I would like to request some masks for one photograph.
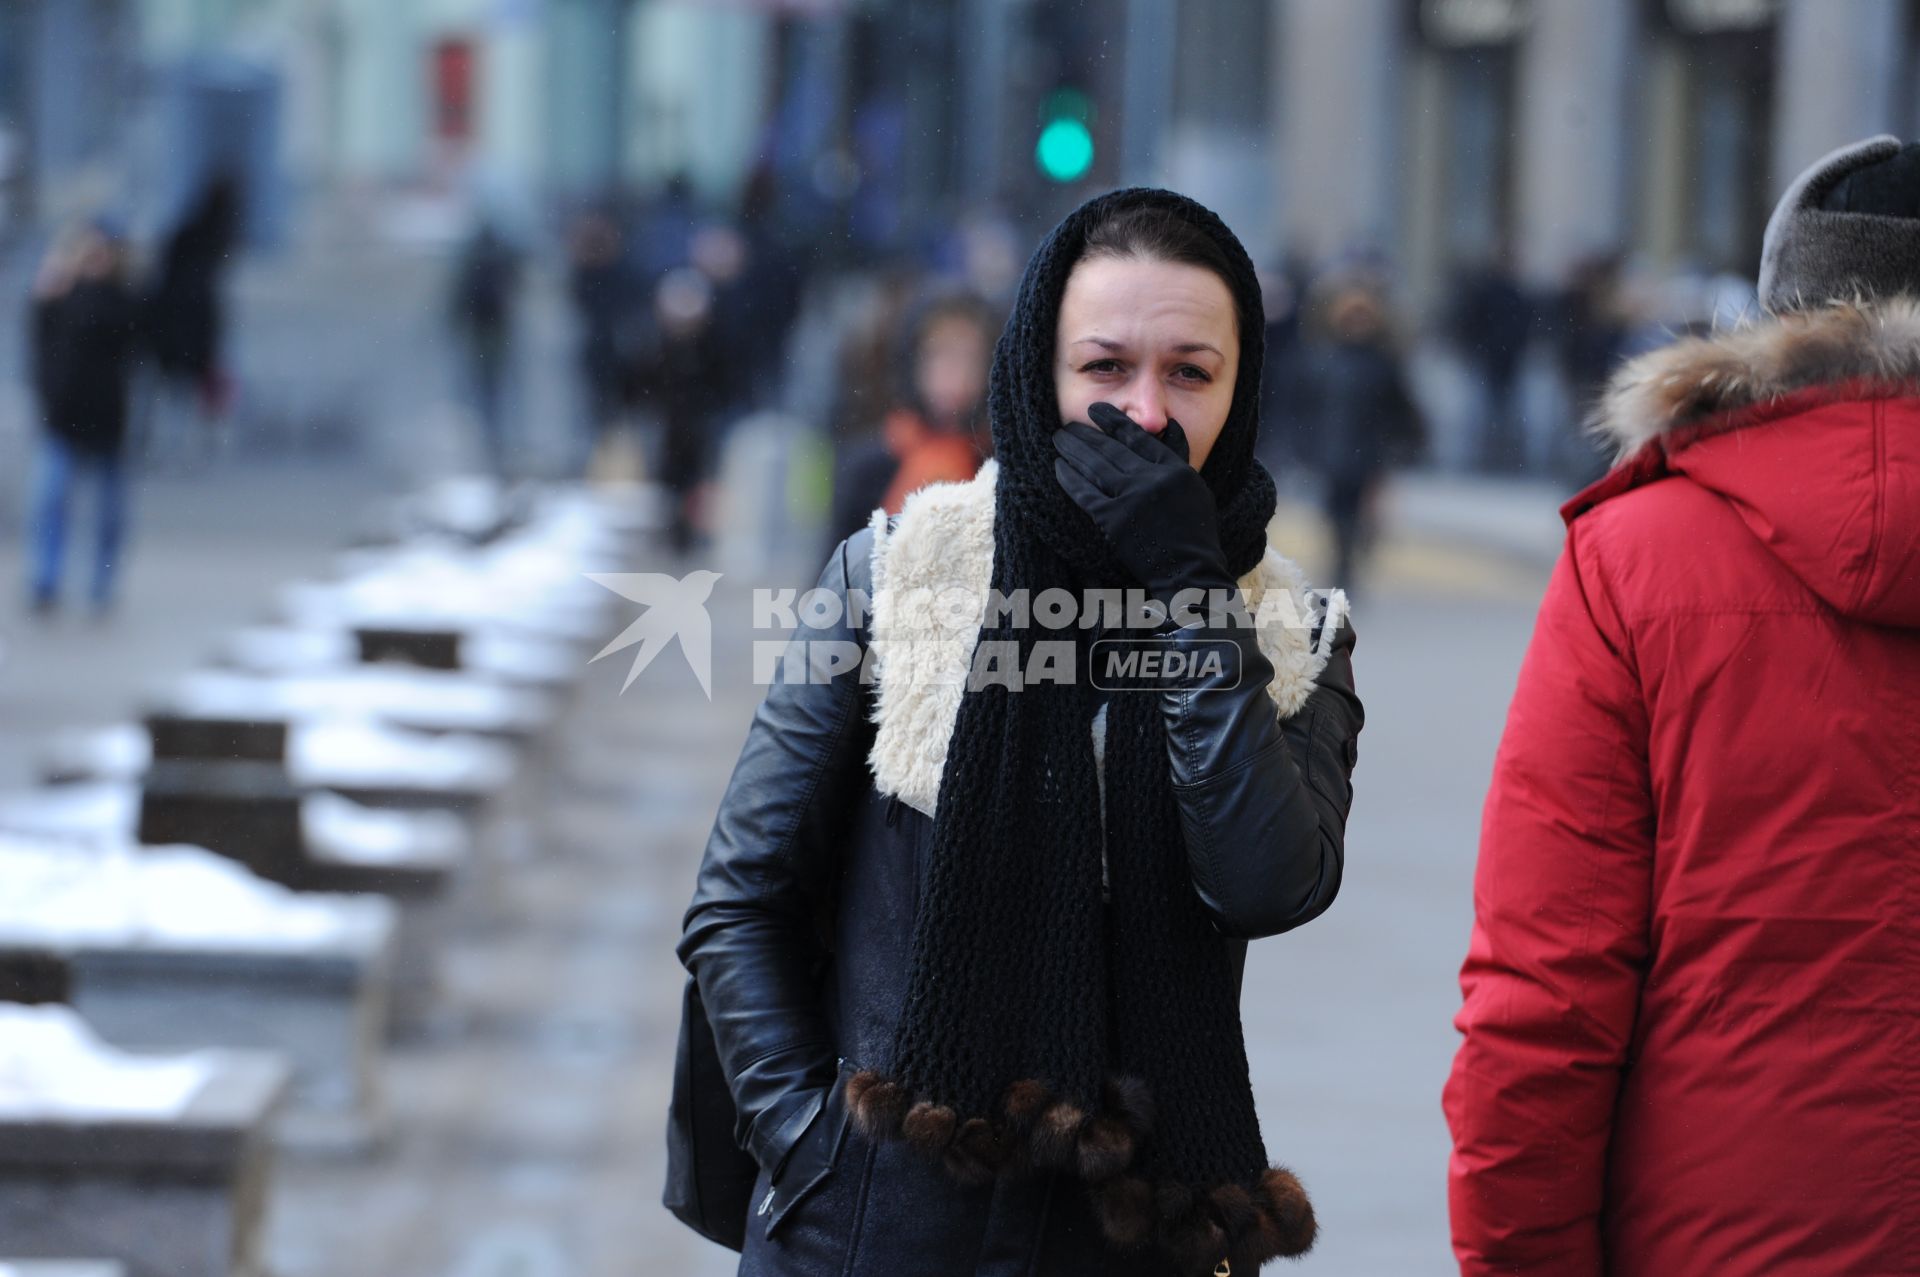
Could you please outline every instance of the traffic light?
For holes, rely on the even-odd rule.
[[[1070,183],[1084,177],[1093,165],[1095,150],[1091,129],[1092,105],[1085,94],[1074,88],[1062,87],[1049,94],[1043,102],[1041,112],[1041,129],[1035,151],[1037,165],[1044,176],[1055,182]]]

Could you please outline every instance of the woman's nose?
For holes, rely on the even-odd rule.
[[[1149,433],[1157,433],[1163,429],[1167,420],[1167,408],[1164,393],[1157,380],[1142,376],[1129,385],[1123,395],[1114,404]]]

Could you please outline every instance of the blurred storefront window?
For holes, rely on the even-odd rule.
[[[1531,0],[1417,0],[1409,5],[1408,29],[1414,66],[1408,104],[1424,148],[1429,140],[1434,146],[1413,160],[1408,209],[1416,224],[1410,266],[1426,289],[1437,287],[1443,278],[1463,268],[1477,268],[1501,256],[1514,241],[1516,153],[1522,122],[1517,112],[1521,53],[1533,16]]]
[[[24,45],[29,19],[24,5],[0,5],[0,245],[19,233],[30,215],[31,188],[25,132],[27,127],[26,78],[28,64]]]
[[[1779,44],[1775,23],[1778,5],[1771,0],[1666,0],[1649,6],[1648,33],[1652,46],[1645,119],[1666,122],[1660,144],[1649,149],[1647,236],[1666,259],[1689,261],[1708,270],[1750,270],[1757,258],[1770,200]]]

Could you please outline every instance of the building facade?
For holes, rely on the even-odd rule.
[[[1920,134],[1916,56],[1920,8],[1903,0],[1277,0],[1281,26],[1275,69],[1281,84],[1272,198],[1286,210],[1283,234],[1311,254],[1324,256],[1362,239],[1389,250],[1415,298],[1434,297],[1451,268],[1505,254],[1527,283],[1551,287],[1588,253],[1615,250],[1641,254],[1657,268],[1753,273],[1767,212],[1788,179],[1828,148],[1873,132]]]
[[[1414,300],[1434,297],[1453,268],[1505,255],[1529,283],[1551,285],[1596,250],[1637,251],[1658,267],[1751,272],[1767,210],[1788,176],[1829,147],[1873,131],[1920,134],[1920,0],[141,0],[40,0],[0,7],[0,226],[117,198],[165,209],[182,172],[242,151],[295,194],[326,185],[448,187],[478,176],[537,201],[656,186],[679,174],[716,202],[734,198],[757,166],[816,201],[848,203],[874,243],[911,243],[930,225],[985,207],[1037,229],[1091,191],[1123,182],[1169,183],[1217,207],[1268,260],[1369,246],[1387,254]],[[1085,168],[1051,176],[1034,162],[1039,133],[1065,109],[1084,131]],[[241,138],[232,117],[269,118],[270,139]]]

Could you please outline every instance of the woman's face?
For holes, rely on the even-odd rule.
[[[1340,340],[1355,343],[1371,341],[1384,333],[1385,315],[1375,295],[1370,290],[1355,287],[1345,290],[1333,299],[1330,315],[1330,325]]]
[[[92,281],[104,280],[112,277],[117,271],[119,264],[119,251],[113,240],[97,231],[87,230],[76,248],[76,273],[80,278]]]
[[[989,336],[971,319],[950,315],[931,324],[920,341],[916,371],[917,390],[937,426],[945,427],[958,424],[974,411],[985,393],[991,352]]]
[[[1223,430],[1233,398],[1240,353],[1233,299],[1224,281],[1208,269],[1159,259],[1099,257],[1080,260],[1071,271],[1059,310],[1054,375],[1061,420],[1089,422],[1088,406],[1101,400],[1112,404],[1156,436],[1170,418],[1179,421],[1189,443],[1189,465],[1199,470]]]

